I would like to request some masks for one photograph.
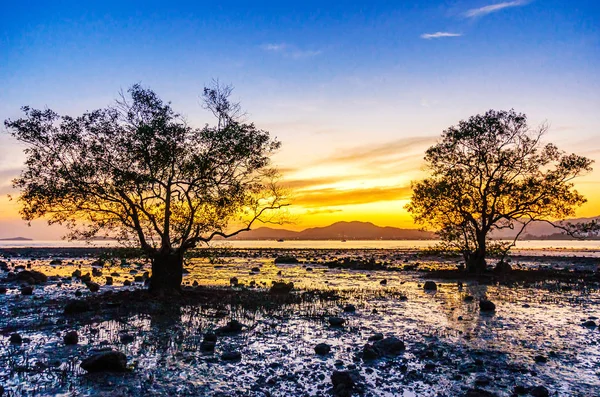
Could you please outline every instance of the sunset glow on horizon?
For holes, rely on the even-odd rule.
[[[532,129],[546,122],[550,127],[543,141],[555,143],[559,149],[595,159],[594,172],[577,179],[574,185],[589,201],[576,212],[578,217],[600,216],[600,53],[599,6],[594,2],[529,1],[504,3],[463,0],[451,2],[434,1],[408,5],[388,1],[331,5],[308,1],[285,9],[264,1],[250,8],[237,1],[217,6],[189,3],[173,9],[159,3],[120,4],[109,1],[91,8],[75,2],[58,6],[41,2],[36,5],[6,4],[0,19],[0,50],[4,56],[0,72],[0,119],[20,118],[20,107],[50,108],[62,115],[75,115],[112,104],[120,90],[138,82],[153,89],[194,127],[213,122],[198,100],[203,88],[213,77],[235,86],[234,99],[239,100],[249,120],[283,142],[273,161],[283,175],[282,183],[293,193],[290,210],[294,223],[276,227],[298,230],[343,221],[366,221],[381,226],[416,228],[404,207],[411,197],[411,181],[425,177],[424,151],[435,143],[445,129],[470,116],[492,109],[512,109],[526,114]],[[18,216],[18,204],[6,195],[19,196],[10,183],[19,173],[25,158],[23,147],[3,130],[0,136],[0,238],[20,236],[42,239],[58,239],[65,231],[36,220],[31,228]]]

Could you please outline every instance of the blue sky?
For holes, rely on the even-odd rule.
[[[419,174],[421,153],[445,128],[468,116],[493,108],[512,108],[528,114],[533,125],[546,120],[552,125],[547,138],[566,150],[583,152],[600,161],[600,30],[600,6],[598,1],[461,1],[277,2],[113,2],[48,2],[4,1],[0,21],[0,119],[19,117],[19,106],[49,107],[67,115],[109,105],[120,90],[138,81],[151,87],[196,125],[211,121],[199,105],[199,92],[213,77],[236,86],[235,97],[240,99],[251,120],[280,138],[284,147],[276,159],[290,181],[317,198],[339,193],[339,199],[318,210],[306,205],[303,227],[348,218],[386,219],[388,224],[408,226],[407,214],[383,217],[389,210],[399,214],[404,198],[390,199],[399,185],[404,187]],[[10,178],[17,173],[23,158],[18,147],[4,134],[0,138],[0,193],[7,194]],[[0,199],[0,218],[15,218],[15,205]],[[387,163],[373,161],[382,148],[394,148],[402,155],[386,157]],[[590,186],[600,181],[599,171],[583,180],[581,190],[593,193]],[[360,190],[364,199],[343,206],[344,194]],[[349,157],[357,161],[340,161]]]

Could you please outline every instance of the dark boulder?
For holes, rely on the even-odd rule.
[[[493,302],[484,299],[479,302],[480,311],[483,312],[494,312],[496,308],[495,304]]]
[[[356,307],[352,304],[348,304],[343,307],[344,312],[354,313],[356,311]]]
[[[92,292],[94,293],[99,291],[100,287],[101,286],[97,283],[89,281],[91,282],[85,282],[86,287]]]
[[[384,337],[385,336],[381,333],[376,333],[374,334],[367,339],[370,341],[378,341],[383,339]]]
[[[329,354],[329,353],[331,350],[331,346],[325,343],[320,343],[316,345],[314,349],[316,354],[320,355],[324,355]]]
[[[292,256],[279,256],[275,258],[274,263],[277,264],[295,264],[299,263],[298,259],[296,257]]]
[[[9,340],[10,344],[18,345],[22,344],[23,340],[20,334],[16,333],[14,333],[10,335]]]
[[[29,281],[33,280],[34,283],[38,284],[47,282],[48,278],[44,273],[38,271],[32,270],[24,270],[17,273],[16,279],[20,281]]]
[[[242,331],[245,326],[245,325],[236,320],[230,320],[225,326],[219,327],[215,330],[215,334],[219,335],[220,334],[232,334],[242,332]]]
[[[466,391],[466,392],[463,397],[497,397],[497,395],[491,392],[481,389],[477,388],[473,388]]]
[[[32,286],[24,286],[22,287],[21,287],[20,291],[22,295],[32,295],[34,290]]]
[[[530,390],[530,395],[534,397],[547,397],[549,396],[549,392],[548,389],[543,386],[536,386]]]
[[[355,370],[349,371],[341,371],[335,370],[332,375],[331,379],[333,386],[333,392],[334,396],[339,397],[347,397],[351,396],[356,388],[360,382],[360,377],[359,373]]]
[[[77,331],[73,330],[72,331],[68,331],[63,337],[63,341],[65,345],[74,345],[78,344],[79,338],[78,340],[78,335]]]
[[[202,341],[200,345],[200,350],[206,352],[213,352],[215,349],[216,345],[216,341],[210,341],[205,339],[205,340]]]
[[[110,350],[107,351],[103,351],[93,354],[82,361],[80,365],[81,368],[88,372],[123,372],[127,370],[127,357],[121,352]]]
[[[431,281],[426,281],[424,284],[423,289],[427,291],[437,291],[437,285],[435,282]]]
[[[269,291],[270,293],[275,294],[286,294],[290,292],[294,287],[294,286],[293,282],[278,281],[274,281]]]
[[[63,312],[65,315],[69,315],[87,312],[92,310],[88,302],[77,300],[73,300],[75,301],[70,301],[65,307]]]
[[[395,337],[391,336],[393,337],[388,337],[378,341],[374,342],[374,347],[378,349],[384,353],[382,354],[389,355],[395,355],[405,350],[405,346],[404,342]]]
[[[234,361],[241,360],[242,356],[240,352],[238,351],[226,351],[221,355],[221,359],[225,361]]]
[[[333,316],[335,317],[329,317],[328,320],[329,324],[334,327],[343,327],[346,321],[342,318]]]

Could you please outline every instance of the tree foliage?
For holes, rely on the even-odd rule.
[[[219,236],[227,237],[248,229],[256,222],[273,222],[278,209],[286,205],[284,194],[277,184],[277,171],[270,166],[270,157],[281,146],[269,133],[239,120],[240,106],[229,101],[231,89],[217,84],[203,91],[204,106],[217,118],[216,125],[193,128],[151,90],[136,84],[123,94],[115,106],[84,113],[79,117],[61,116],[50,109],[40,110],[24,107],[25,116],[17,120],[6,120],[4,124],[16,139],[25,144],[26,162],[21,175],[13,181],[14,187],[20,190],[21,215],[27,220],[44,217],[51,223],[65,224],[71,228],[70,238],[90,238],[100,233],[128,241],[135,240],[147,254],[168,253],[178,250],[182,251]]]
[[[592,160],[573,154],[566,154],[550,143],[542,144],[541,140],[548,127],[544,125],[534,130],[528,127],[526,115],[510,111],[491,111],[474,116],[444,131],[440,140],[426,151],[425,162],[430,175],[425,179],[412,183],[413,193],[411,201],[406,207],[417,223],[435,229],[447,247],[462,252],[471,268],[481,270],[485,265],[485,256],[491,249],[505,254],[529,223],[535,220],[552,221],[574,215],[574,209],[587,200],[574,189],[572,180],[581,174],[591,171]],[[512,243],[490,242],[490,232],[507,228],[517,230],[517,236]]]

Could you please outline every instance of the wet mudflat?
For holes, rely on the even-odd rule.
[[[600,315],[597,262],[572,258],[513,258],[513,269],[577,269],[585,273],[545,280],[517,281],[500,276],[482,281],[432,277],[436,270],[456,268],[457,259],[425,258],[413,253],[386,251],[333,250],[259,251],[253,250],[214,254],[188,260],[184,295],[169,301],[151,298],[143,290],[150,268],[145,260],[99,261],[95,258],[34,258],[12,256],[0,272],[6,292],[0,296],[0,383],[6,395],[134,395],[297,396],[346,395],[385,396],[536,395],[595,396],[600,385]],[[124,368],[112,362],[113,368],[124,372],[89,372],[79,367],[83,360],[104,351],[122,352],[127,360]],[[293,282],[294,289],[269,293],[272,283],[278,281]],[[35,280],[35,274],[19,273],[34,270],[48,276],[47,281]],[[496,309],[491,310],[479,301],[491,299]],[[77,343],[67,337],[68,331],[76,331]],[[11,340],[16,333],[22,341]]]

